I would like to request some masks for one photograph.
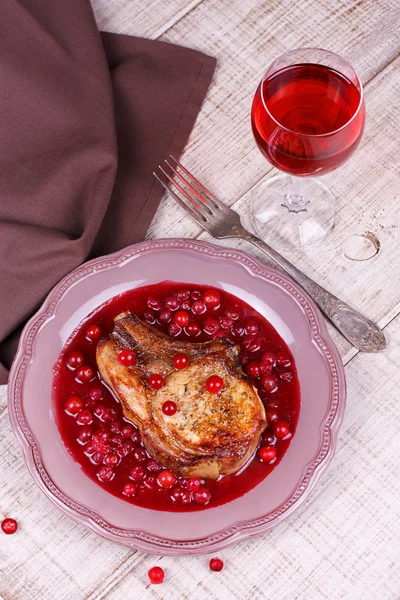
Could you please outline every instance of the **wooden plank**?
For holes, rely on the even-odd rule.
[[[160,2],[156,0],[144,0],[139,3],[132,0],[92,0],[92,6],[99,29],[103,31],[139,36],[152,39],[156,39],[171,28],[181,19],[202,2],[202,0],[192,0],[188,2],[184,0],[171,0],[167,2]]]
[[[43,497],[28,475],[15,440],[6,419],[0,420],[0,471],[2,475],[2,493],[0,501],[0,516],[11,513],[21,522],[20,530],[16,536],[3,537],[0,546],[0,592],[6,600],[53,600],[55,591],[61,600],[118,600],[122,598],[212,600],[227,598],[242,600],[309,598],[316,600],[359,600],[397,600],[400,583],[400,574],[396,566],[400,559],[400,517],[397,499],[400,464],[397,458],[400,448],[397,432],[397,382],[400,365],[400,316],[386,328],[390,342],[386,352],[376,355],[358,354],[346,368],[348,387],[348,405],[335,459],[307,502],[291,517],[271,532],[234,546],[219,553],[226,566],[221,574],[211,573],[207,567],[210,556],[165,558],[136,553],[104,541],[66,518]],[[146,572],[156,563],[166,570],[166,581],[160,586],[149,586]]]

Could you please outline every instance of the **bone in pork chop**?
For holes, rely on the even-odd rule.
[[[222,474],[235,474],[249,460],[257,447],[261,435],[267,425],[264,407],[254,387],[249,383],[240,366],[238,359],[239,348],[226,338],[202,343],[193,343],[176,340],[143,323],[132,313],[123,313],[114,318],[114,329],[108,338],[99,341],[96,354],[98,367],[103,378],[121,402],[124,416],[139,428],[146,450],[164,466],[179,475],[216,479]],[[206,381],[212,375],[218,375],[224,380],[224,387],[218,394],[211,394],[206,389]],[[118,360],[119,353],[126,348],[135,351],[136,363],[131,367],[122,366]],[[160,390],[154,390],[147,384],[151,374],[160,374],[166,382]],[[181,353],[186,354],[190,363],[185,369],[176,370],[173,365],[174,356]],[[163,414],[162,405],[170,399],[177,405],[177,412],[171,416]]]

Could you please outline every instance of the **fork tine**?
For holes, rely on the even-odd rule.
[[[212,204],[208,198],[200,194],[198,190],[184,177],[182,175],[174,166],[170,164],[166,158],[164,161],[171,170],[178,178],[194,195],[201,205],[207,209],[210,214],[212,214],[211,208]]]
[[[178,194],[159,177],[155,171],[153,174],[160,183],[169,194],[190,214],[195,221],[203,227],[206,219],[191,203],[187,202],[181,198]],[[159,165],[160,171],[166,176],[173,185],[177,185],[172,178],[171,179]]]
[[[221,202],[196,178],[178,161],[175,157],[170,154],[169,156],[182,171],[198,186],[204,194],[206,198],[214,204],[216,208],[226,208],[226,206]]]

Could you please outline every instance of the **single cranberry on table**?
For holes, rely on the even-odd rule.
[[[144,478],[146,473],[145,468],[142,466],[136,466],[130,469],[129,477],[135,481],[143,481]]]
[[[225,312],[226,316],[235,321],[236,321],[242,318],[244,313],[242,308],[238,305],[232,305],[227,308]]]
[[[189,478],[187,482],[187,490],[190,492],[196,492],[201,486],[201,479],[198,477],[191,477],[193,478]]]
[[[289,427],[287,423],[283,421],[278,421],[274,423],[273,430],[275,436],[279,439],[284,439],[288,436],[290,435],[290,431]]]
[[[87,409],[82,409],[78,414],[76,420],[77,424],[84,426],[85,425],[91,425],[93,422],[93,416],[91,412]]]
[[[164,580],[165,575],[164,570],[160,567],[156,566],[151,568],[148,572],[148,577],[151,583],[154,584],[161,584]]]
[[[158,320],[161,325],[165,325],[170,323],[172,319],[172,311],[168,308],[164,308],[159,312],[158,316]]]
[[[18,524],[16,520],[12,518],[7,518],[2,521],[1,526],[1,527],[3,531],[6,535],[10,535],[14,534],[17,530],[18,528]]]
[[[106,483],[112,481],[112,480],[115,476],[115,472],[113,468],[109,466],[103,465],[98,470],[96,474],[96,475],[100,482]]]
[[[211,499],[211,495],[210,491],[206,488],[201,486],[200,488],[193,493],[193,497],[195,501],[199,504],[204,505],[208,504]]]
[[[65,406],[66,412],[72,415],[76,415],[78,413],[83,409],[84,405],[84,403],[82,399],[76,396],[71,396],[66,402]]]
[[[148,385],[153,389],[158,390],[162,388],[165,384],[165,381],[163,377],[159,374],[153,374],[149,377],[148,381]]]
[[[189,321],[186,327],[185,326],[185,331],[190,337],[194,337],[198,336],[201,332],[201,329],[197,322],[193,321]]]
[[[261,377],[260,382],[262,386],[267,392],[271,393],[277,389],[277,378],[273,375],[266,375]]]
[[[95,377],[95,372],[93,368],[87,365],[83,365],[79,367],[78,368],[76,372],[76,379],[77,379],[79,383],[86,383],[88,382]]]
[[[189,363],[189,360],[187,355],[183,353],[179,353],[181,354],[176,354],[173,359],[173,364],[174,368],[179,370],[183,369],[187,367]]]
[[[102,331],[99,325],[93,324],[88,327],[86,331],[86,338],[91,341],[95,341],[97,340],[101,337]]]
[[[125,484],[122,491],[123,495],[130,497],[134,496],[136,493],[136,486],[133,482],[129,482]]]
[[[209,393],[214,394],[218,393],[219,392],[223,389],[224,385],[224,380],[220,377],[216,375],[213,375],[208,378],[206,382],[206,389]]]
[[[188,324],[189,320],[189,315],[186,311],[180,310],[173,314],[173,323],[177,324],[179,327],[184,328]]]
[[[258,453],[259,457],[261,461],[266,463],[270,463],[276,459],[277,452],[275,447],[273,446],[263,446],[259,448]]]
[[[136,362],[136,355],[134,351],[129,349],[123,349],[118,355],[118,362],[123,366],[128,367],[133,366]]]
[[[163,403],[162,408],[162,412],[167,416],[173,416],[177,411],[177,405],[172,401],[167,401]]]
[[[77,440],[79,444],[84,445],[88,443],[92,438],[93,432],[93,428],[88,425],[81,427],[78,433]]]
[[[176,476],[171,472],[173,471],[165,470],[160,471],[160,472],[157,477],[157,481],[161,487],[167,488],[172,487],[176,480]]]
[[[222,560],[219,558],[212,558],[209,563],[209,566],[210,570],[216,572],[220,572],[223,568],[224,564]]]
[[[291,361],[288,355],[284,352],[278,352],[275,356],[276,365],[279,367],[284,367],[286,368],[291,366]]]
[[[210,308],[215,309],[219,307],[221,303],[221,297],[219,293],[215,290],[206,290],[202,295],[202,300],[207,307]]]
[[[157,311],[161,309],[161,302],[158,298],[151,296],[150,295],[147,299],[147,306],[151,309]]]
[[[182,328],[176,323],[170,323],[168,327],[168,333],[170,337],[176,337],[181,334],[182,330]]]
[[[207,308],[205,304],[203,302],[199,301],[194,301],[191,308],[192,312],[196,315],[200,315],[206,312]]]
[[[170,295],[166,297],[163,302],[164,306],[168,308],[173,311],[177,310],[180,306],[181,303],[179,299],[175,296]]]
[[[74,370],[75,369],[84,364],[84,357],[82,353],[78,351],[72,351],[67,357],[67,363],[68,367]]]
[[[249,376],[253,378],[258,378],[260,375],[260,363],[257,361],[251,361],[247,363],[246,367],[246,371]]]
[[[213,334],[220,328],[220,324],[218,320],[210,317],[205,320],[203,327],[204,331],[209,334]]]

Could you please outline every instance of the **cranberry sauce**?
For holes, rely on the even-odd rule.
[[[170,511],[192,511],[220,505],[239,497],[253,488],[273,470],[286,451],[296,428],[300,404],[299,386],[293,358],[287,346],[269,322],[248,305],[229,293],[191,284],[165,282],[128,291],[112,299],[98,308],[77,328],[64,347],[54,370],[53,400],[57,424],[64,442],[73,458],[81,465],[85,473],[105,489],[128,502],[151,509]],[[264,433],[257,453],[240,474],[222,477],[217,481],[177,477],[157,463],[144,449],[138,429],[124,419],[120,403],[103,383],[97,371],[95,353],[98,338],[109,335],[113,328],[113,318],[123,311],[130,311],[151,325],[178,339],[199,342],[225,336],[241,346],[240,360],[251,381],[256,387],[266,409],[269,425]],[[127,349],[119,357],[122,366],[128,367],[134,363],[135,353]],[[185,355],[177,355],[173,363],[176,368],[185,368]],[[218,393],[221,382],[210,382],[214,393]],[[176,410],[172,402],[165,410],[172,411]],[[156,381],[155,386],[163,385],[163,381]]]

